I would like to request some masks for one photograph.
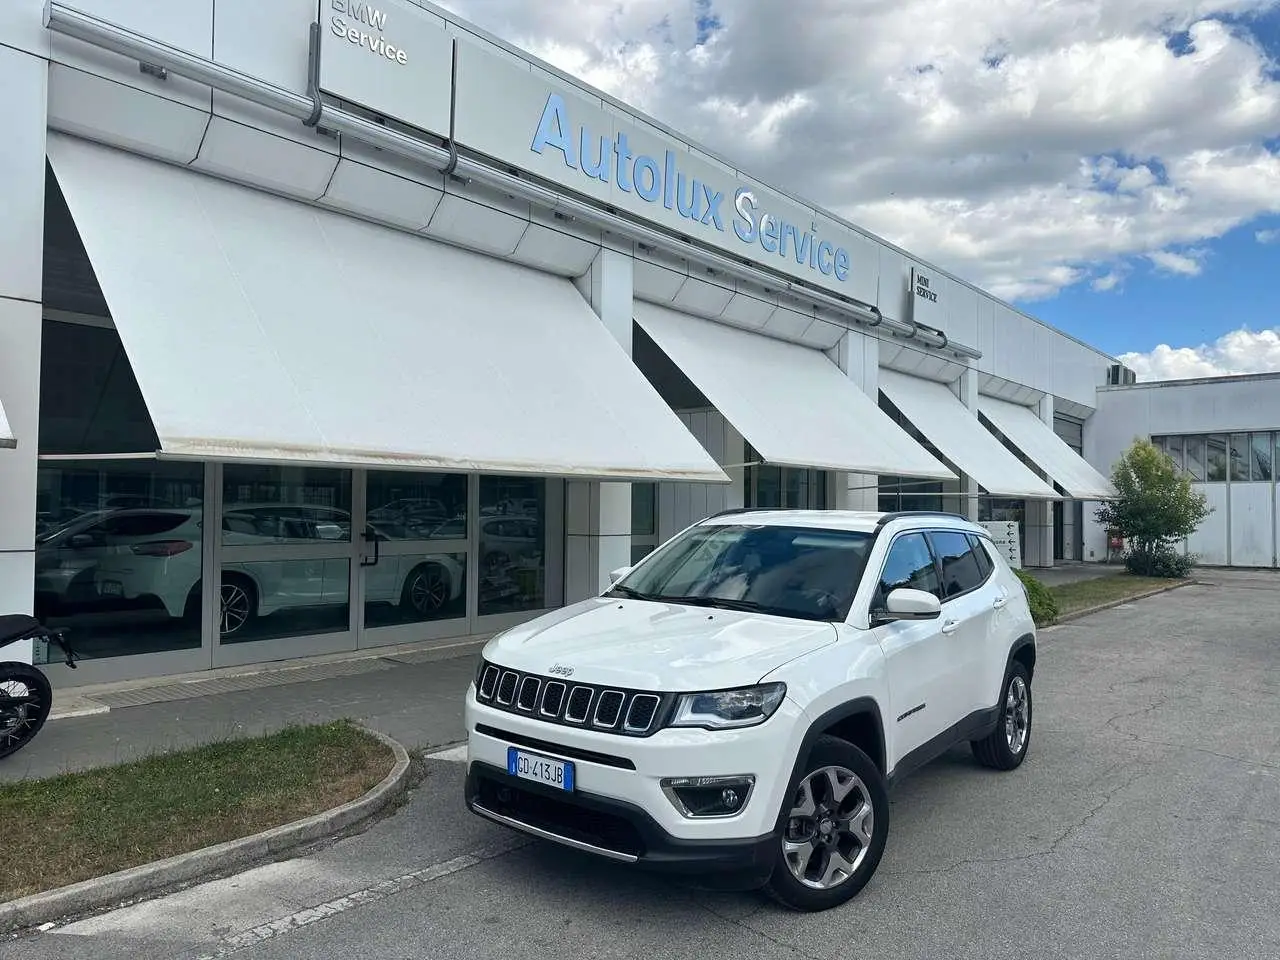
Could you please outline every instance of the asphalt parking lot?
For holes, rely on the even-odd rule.
[[[1043,633],[1035,685],[1035,722],[1030,757],[1018,772],[1003,775],[981,769],[960,749],[900,785],[893,797],[892,832],[879,872],[860,896],[844,907],[819,915],[792,915],[755,896],[704,893],[507,834],[460,810],[461,764],[429,760],[426,779],[405,808],[369,831],[303,857],[0,945],[2,958],[336,958],[589,957],[922,958],[1275,958],[1280,949],[1280,577],[1230,576],[1108,611]]]

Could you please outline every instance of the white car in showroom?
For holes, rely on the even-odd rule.
[[[874,874],[889,830],[888,786],[957,744],[968,742],[981,765],[1009,771],[1023,763],[1030,741],[1036,633],[1023,585],[979,525],[949,514],[733,510],[691,526],[618,577],[607,592],[507,631],[488,642],[465,700],[468,765],[464,800],[471,811],[496,823],[621,863],[699,874],[719,887],[766,888],[782,903],[800,910],[828,909],[853,897]]]
[[[202,557],[203,515],[201,509],[184,507],[115,511],[78,529],[67,547],[91,557],[94,588],[99,598],[126,601],[157,600],[173,618],[198,616]],[[224,563],[221,571],[219,629],[224,639],[238,635],[257,618],[285,610],[294,610],[347,602],[350,563],[348,559],[264,560],[247,563]],[[365,569],[367,602],[398,604],[424,619],[458,599],[465,586],[465,570],[452,556],[385,556]],[[228,509],[223,518],[223,542],[230,547],[350,539],[350,514],[333,508],[269,503],[241,505]]]

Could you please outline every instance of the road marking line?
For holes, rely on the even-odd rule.
[[[467,746],[465,743],[460,745],[424,755],[427,759],[454,762],[465,762],[467,757]]]
[[[225,939],[212,951],[197,955],[193,960],[215,960],[261,944],[308,925],[343,913],[349,910],[383,900],[410,889],[422,886],[514,851],[533,841],[516,841],[503,843],[445,861],[417,871],[386,880],[344,896],[260,925]]]

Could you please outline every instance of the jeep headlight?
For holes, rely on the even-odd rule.
[[[767,720],[779,707],[787,693],[784,683],[771,683],[730,690],[684,694],[678,698],[670,727],[697,727],[716,730],[754,726]]]

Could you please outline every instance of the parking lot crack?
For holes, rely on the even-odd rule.
[[[748,933],[753,934],[780,948],[788,951],[803,960],[829,960],[829,958],[815,954],[804,952],[792,944],[786,942],[748,922],[753,914],[741,919],[735,919],[725,915],[703,901],[695,900],[697,906],[712,916],[726,924],[743,930]]]
[[[1053,857],[1063,845],[1076,836],[1123,791],[1147,775],[1147,771],[1140,768],[1134,770],[1132,774],[1106,792],[1083,816],[1067,825],[1058,835],[1043,848],[1014,856],[965,858],[940,867],[912,870],[887,870],[890,875],[919,876],[947,874],[966,867],[1036,861]],[[1114,771],[1109,771],[1104,778]]]

